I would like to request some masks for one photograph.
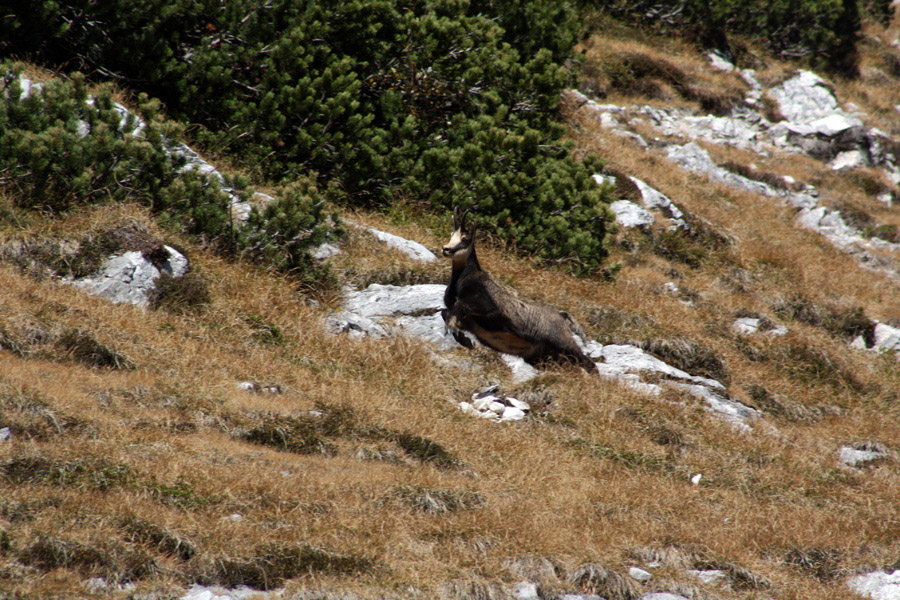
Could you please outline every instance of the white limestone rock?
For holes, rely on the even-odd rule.
[[[669,592],[655,592],[653,593],[646,594],[640,597],[640,600],[690,600],[684,596],[677,594]]]
[[[779,86],[771,89],[768,93],[778,104],[781,114],[789,121],[796,124],[811,125],[818,122],[822,119],[836,116],[844,118],[853,126],[862,124],[859,119],[845,112],[840,108],[834,95],[827,83],[820,77],[813,72],[801,70],[796,75]],[[828,125],[823,125],[822,133],[829,131]]]
[[[516,421],[524,419],[526,415],[525,411],[513,406],[504,406],[501,416],[501,421]]]
[[[427,247],[420,243],[392,234],[345,220],[344,222],[353,227],[367,231],[379,240],[391,247],[397,249],[411,258],[425,262],[432,262],[438,259]]]
[[[522,383],[528,381],[536,377],[541,374],[537,369],[525,361],[522,357],[506,354],[501,354],[501,358],[510,369],[512,374],[512,379],[514,383]]]
[[[694,570],[686,570],[686,573],[695,577],[705,584],[710,585],[724,585],[728,583],[728,576],[723,570]]]
[[[640,582],[646,582],[652,579],[652,574],[646,570],[635,567],[630,567],[628,571],[629,576],[633,579]]]
[[[624,373],[649,372],[663,375],[675,379],[687,380],[698,384],[724,390],[724,386],[719,382],[711,379],[694,376],[682,370],[678,369],[647,353],[635,346],[610,344],[603,347],[602,352],[603,364],[616,369]]]
[[[377,317],[419,314],[424,311],[433,312],[443,309],[443,296],[446,286],[437,284],[427,284],[408,286],[400,286],[373,284],[364,290],[346,292],[343,305],[345,309],[358,315],[370,318]]]
[[[371,319],[348,311],[340,311],[327,317],[325,324],[326,330],[335,335],[345,333],[356,339],[368,337],[377,338],[387,337],[388,333],[383,327]]]
[[[732,327],[739,333],[745,335],[752,335],[758,331],[760,324],[760,319],[756,318],[739,318],[733,323]]]
[[[507,397],[505,400],[509,405],[522,411],[526,412],[530,411],[531,407],[528,403],[517,399],[512,397]]]
[[[455,339],[445,331],[445,325],[439,312],[430,315],[414,316],[409,315],[397,317],[390,322],[389,329],[396,329],[403,334],[432,344],[439,350],[444,351],[451,350],[459,346]],[[463,335],[473,338],[463,331]]]
[[[889,453],[884,448],[881,444],[870,442],[863,442],[842,446],[839,450],[839,459],[841,463],[847,466],[856,468],[865,466],[875,461],[889,457]]]
[[[517,600],[540,600],[541,597],[539,593],[538,587],[535,583],[527,581],[521,581],[514,586],[513,591],[513,597]]]
[[[6,442],[10,440],[12,436],[10,427],[4,427],[0,429],[0,442]]]
[[[830,168],[835,171],[848,170],[868,165],[869,162],[866,153],[858,149],[841,152],[833,159],[829,163]]]
[[[373,284],[364,290],[358,291],[350,290],[345,293],[344,311],[329,316],[326,320],[326,327],[333,333],[349,333],[355,337],[385,337],[390,330],[434,344],[439,350],[449,350],[459,345],[447,331],[440,313],[443,306],[444,285],[428,284],[409,286],[398,286]]]
[[[875,600],[900,600],[900,570],[896,570],[891,573],[879,571],[858,575],[850,578],[847,583],[848,587],[854,592],[862,596]]]
[[[163,272],[173,277],[180,277],[187,273],[189,267],[186,257],[170,246],[163,246],[168,253],[168,258],[159,267],[149,260],[139,251],[130,251],[111,257],[104,261],[96,275],[78,279],[70,279],[65,281],[91,294],[100,296],[114,303],[128,303],[145,307],[148,303],[150,294],[155,288],[155,282]]]
[[[761,415],[758,411],[731,398],[725,394],[702,385],[691,385],[676,382],[671,384],[675,387],[686,391],[704,401],[706,409],[714,413],[744,432],[751,430],[750,424],[758,419]]]
[[[659,396],[663,390],[661,386],[654,384],[644,383],[639,375],[631,373],[624,372],[621,368],[603,363],[596,363],[596,365],[599,375],[604,378],[621,384],[628,388],[648,396]]]
[[[315,260],[325,260],[334,256],[340,253],[340,248],[333,244],[326,242],[313,249],[310,254]]]
[[[772,187],[765,183],[747,178],[727,170],[715,164],[707,152],[695,143],[691,142],[682,146],[674,145],[667,149],[668,158],[685,169],[697,173],[702,173],[711,177],[712,179],[736,188],[769,196],[775,196],[779,195]]]
[[[683,212],[666,196],[651,186],[636,177],[630,176],[628,177],[638,188],[641,194],[643,203],[646,208],[659,210],[671,220],[673,226],[679,228],[687,228]]]
[[[241,586],[233,589],[227,589],[216,586],[211,587],[194,584],[180,600],[248,600],[251,598],[273,598],[281,596],[280,592],[276,591],[272,592],[261,592],[245,586]]]
[[[616,223],[625,228],[631,228],[646,229],[653,225],[654,221],[654,217],[650,212],[631,202],[626,200],[619,200],[610,204],[610,208],[616,216]]]
[[[888,325],[883,323],[876,323],[874,334],[875,340],[874,348],[880,351],[896,351],[900,352],[900,329]]]
[[[486,418],[500,422],[518,421],[524,419],[530,410],[530,406],[526,403],[505,395],[499,392],[499,386],[494,385],[486,387],[472,395],[471,401],[460,402],[458,406],[464,412],[473,416]]]
[[[735,65],[727,58],[718,52],[716,51],[709,51],[707,55],[712,67],[721,71],[730,72],[735,69]]]
[[[761,320],[757,318],[744,317],[736,319],[732,326],[739,334],[746,335],[751,335],[762,332],[774,337],[778,337],[788,334],[788,329],[781,325],[773,325],[766,329],[760,330],[761,324]]]

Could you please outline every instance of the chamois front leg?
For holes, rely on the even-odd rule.
[[[445,332],[449,331],[457,342],[468,349],[473,349],[474,346],[469,338],[462,332],[461,323],[461,317],[459,309],[460,304],[457,302],[452,309],[444,309],[440,312],[445,324]]]

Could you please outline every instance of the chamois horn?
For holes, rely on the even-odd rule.
[[[454,229],[461,229],[465,228],[467,216],[470,212],[474,213],[476,211],[475,207],[466,208],[462,215],[460,218],[459,211],[459,207],[458,205],[453,208],[453,223]]]
[[[467,216],[470,212],[472,213],[476,212],[475,207],[469,207],[464,211],[460,221],[459,228],[464,229],[466,225]]]

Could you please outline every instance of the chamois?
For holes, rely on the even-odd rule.
[[[454,230],[448,243],[442,249],[442,255],[452,259],[452,275],[444,296],[445,309],[441,313],[446,328],[461,345],[471,349],[473,344],[461,331],[471,332],[483,344],[499,352],[520,356],[531,364],[551,359],[575,362],[589,372],[596,372],[596,365],[584,353],[576,342],[569,327],[570,317],[550,307],[523,301],[512,291],[500,286],[480,267],[475,248],[475,223],[466,224],[466,218],[471,209],[467,209],[460,218],[457,206],[453,212]]]

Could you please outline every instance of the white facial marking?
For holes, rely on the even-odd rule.
[[[449,241],[447,245],[449,247],[455,247],[461,243],[463,234],[462,235],[462,230],[458,229],[453,232]]]

